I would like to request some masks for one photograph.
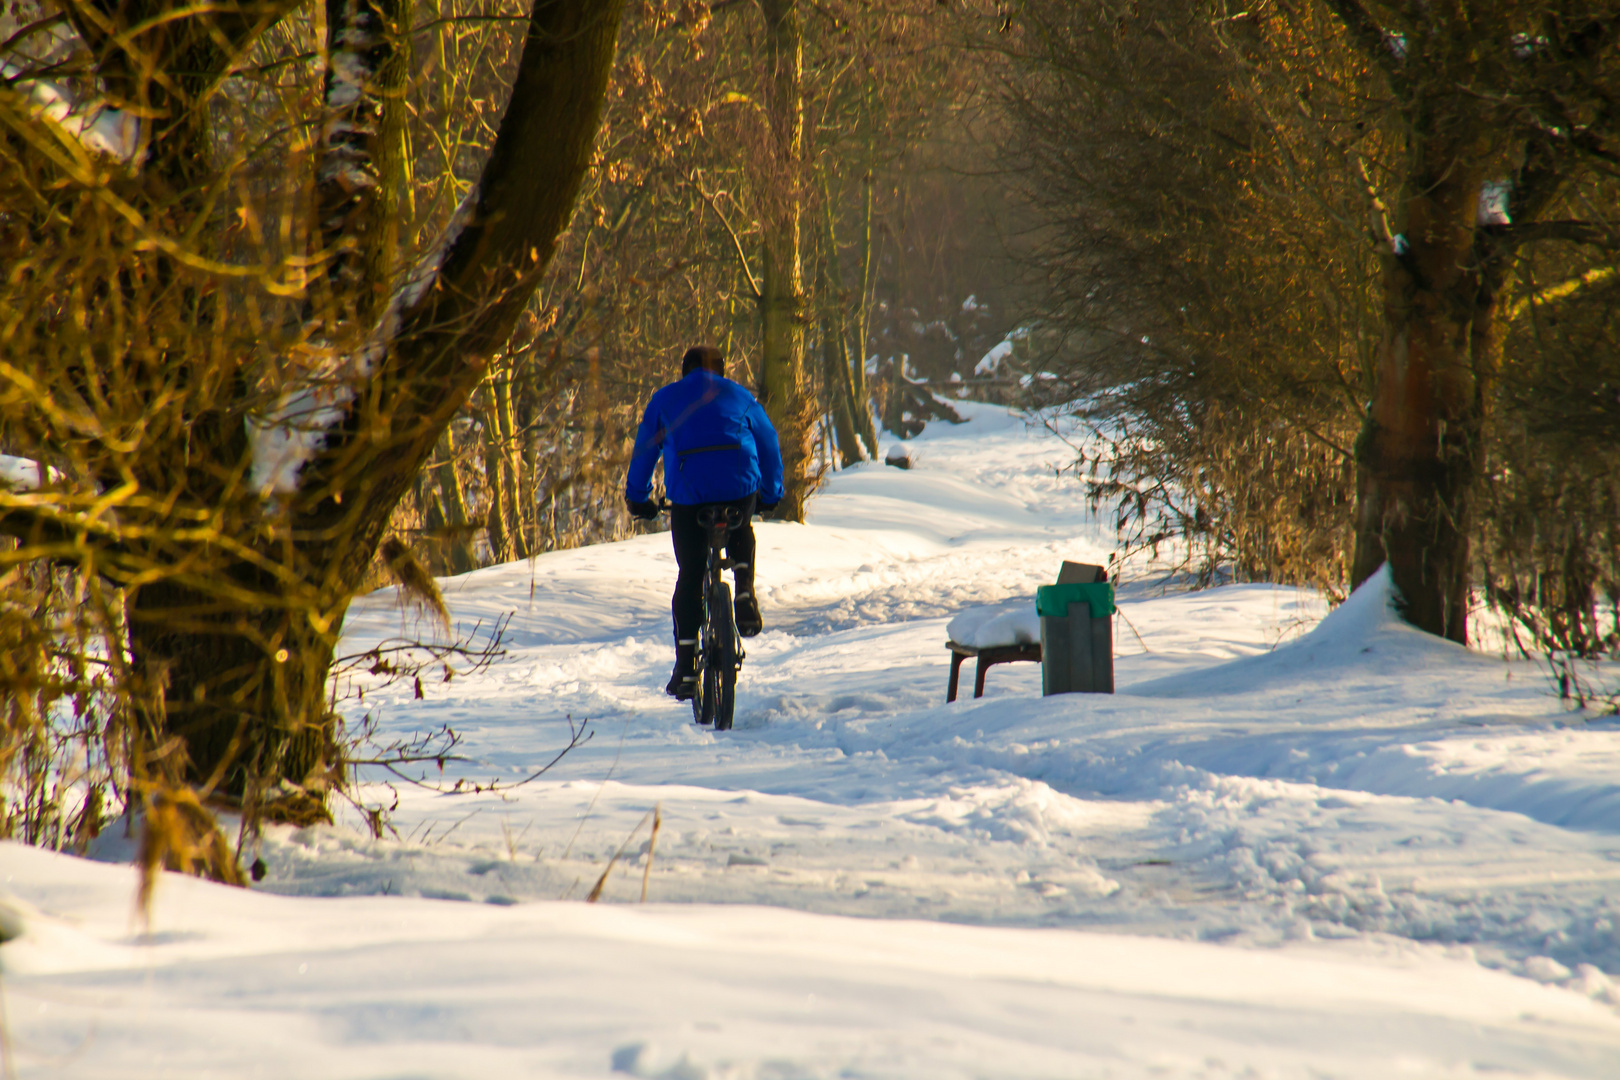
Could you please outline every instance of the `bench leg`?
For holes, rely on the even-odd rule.
[[[986,673],[988,669],[994,662],[987,662],[985,655],[981,653],[977,658],[975,678],[975,686],[974,697],[979,698],[983,696]]]
[[[964,655],[953,651],[947,694],[947,703],[954,702],[957,698],[960,668],[964,659]]]

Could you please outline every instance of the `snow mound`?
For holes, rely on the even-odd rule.
[[[1033,601],[1027,597],[1014,601],[965,609],[950,620],[947,626],[947,634],[950,641],[975,648],[985,648],[1037,643],[1040,639],[1039,618]]]
[[[1386,565],[1356,589],[1345,602],[1321,620],[1311,631],[1264,654],[1246,657],[1212,668],[1150,681],[1130,687],[1128,693],[1145,696],[1173,697],[1247,692],[1266,682],[1321,676],[1328,672],[1375,677],[1401,671],[1466,664],[1495,665],[1458,644],[1430,635],[1406,623],[1396,612],[1397,591]]]

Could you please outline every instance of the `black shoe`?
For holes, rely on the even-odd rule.
[[[673,673],[666,687],[666,693],[680,701],[688,701],[695,697],[696,689],[696,649],[694,644],[677,644],[677,657]]]
[[[763,622],[761,613],[756,600],[751,594],[738,595],[734,602],[734,618],[738,634],[743,637],[754,637],[763,631]]]
[[[762,632],[763,626],[762,616],[754,593],[752,568],[746,564],[739,564],[733,568],[737,594],[734,599],[734,624],[739,635],[743,637],[753,637]]]

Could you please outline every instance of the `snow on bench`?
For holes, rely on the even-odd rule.
[[[1041,660],[1040,624],[1033,597],[998,604],[969,608],[957,614],[947,625],[947,648],[953,653],[946,702],[953,702],[957,696],[960,666],[967,657],[976,657],[974,698],[982,697],[986,671],[997,663]]]
[[[1040,639],[1040,626],[1035,604],[1031,597],[1005,603],[968,608],[953,617],[946,628],[949,641],[960,645],[984,648],[1038,643]]]

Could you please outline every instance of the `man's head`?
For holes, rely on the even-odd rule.
[[[712,346],[700,345],[688,349],[682,359],[682,375],[684,376],[700,368],[704,369],[714,374],[724,376],[724,357],[718,349]]]

